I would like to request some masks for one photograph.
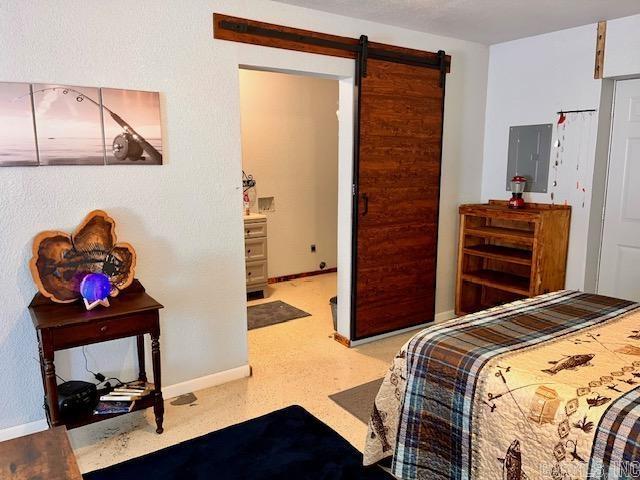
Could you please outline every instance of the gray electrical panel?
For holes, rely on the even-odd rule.
[[[538,125],[512,126],[509,133],[508,162],[506,180],[506,190],[511,190],[510,181],[513,176],[518,175],[526,177],[527,181],[525,191],[547,193],[552,133],[552,124],[540,124]]]

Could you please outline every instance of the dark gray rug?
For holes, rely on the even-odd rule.
[[[381,378],[331,395],[328,397],[344,409],[364,423],[368,424],[371,414],[375,398],[384,379]]]
[[[310,316],[311,314],[281,301],[274,301],[258,305],[248,307],[248,329],[250,330],[284,322],[294,319]]]

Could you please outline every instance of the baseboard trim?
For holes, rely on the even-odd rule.
[[[387,333],[370,337],[360,340],[349,340],[350,347],[354,347],[372,342],[400,334],[423,329],[429,326],[447,321],[456,317],[454,310],[450,310],[443,312],[437,313],[433,322],[426,323]]]
[[[232,381],[251,376],[251,369],[250,365],[246,364],[245,365],[227,370],[189,380],[162,388],[163,395],[164,399],[170,399],[188,393],[223,384]]]
[[[304,272],[300,273],[281,276],[277,277],[273,277],[268,279],[268,284],[272,284],[277,283],[294,280],[295,279],[325,274],[337,272],[337,267],[334,267],[326,269],[308,272]]]
[[[31,434],[40,432],[48,429],[48,424],[46,419],[43,419],[32,422],[18,425],[0,430],[0,442],[9,440]]]
[[[351,341],[346,337],[342,335],[337,332],[334,332],[334,340],[335,340],[342,345],[349,348],[351,345]]]
[[[232,381],[251,376],[252,373],[250,365],[246,364],[241,366],[168,386],[162,388],[163,396],[165,400],[179,396],[188,393],[223,384]],[[36,421],[11,427],[4,429],[0,429],[0,441],[4,441],[42,431],[48,429],[48,424],[45,418]]]

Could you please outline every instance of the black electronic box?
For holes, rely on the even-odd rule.
[[[92,410],[98,404],[98,395],[96,385],[92,383],[83,381],[68,381],[58,385],[58,408],[61,416],[66,416],[71,414],[84,413]]]

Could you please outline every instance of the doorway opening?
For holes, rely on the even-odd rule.
[[[277,337],[291,333],[328,338],[337,328],[337,308],[332,308],[338,289],[339,90],[339,80],[309,75],[241,68],[239,72],[245,239],[245,258],[248,310],[248,330],[263,330],[256,335]]]

